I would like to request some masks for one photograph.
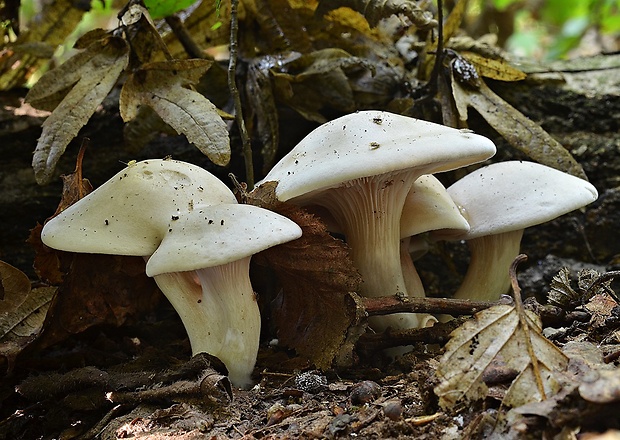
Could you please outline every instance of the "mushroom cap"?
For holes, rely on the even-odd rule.
[[[407,196],[400,220],[401,238],[408,237],[433,230],[448,229],[467,231],[471,228],[463,216],[443,185],[434,175],[421,175],[413,184]]]
[[[442,231],[433,236],[442,239],[466,239],[518,230],[546,222],[586,205],[596,200],[598,196],[596,188],[587,181],[563,172],[534,162],[518,161],[506,161],[485,166],[467,175],[453,184],[447,189],[448,193],[459,207],[470,226],[470,230],[464,233],[460,231]]]
[[[191,211],[179,213],[178,218],[170,222],[168,231],[160,245],[147,262],[146,269],[147,276],[153,276],[165,273],[194,270],[221,265],[252,255],[273,246],[299,238],[302,234],[301,228],[288,218],[263,208],[250,205],[229,204],[197,206]]]
[[[338,118],[320,126],[305,137],[283,158],[279,161],[259,184],[269,181],[277,181],[276,194],[279,200],[285,201],[301,196],[335,187],[350,180],[413,168],[417,168],[420,175],[450,170],[485,160],[495,154],[495,146],[489,139],[472,133],[388,112],[372,110],[354,113]]]
[[[43,243],[52,248],[74,252],[145,256],[153,253],[164,237],[168,224],[177,212],[190,210],[193,205],[218,203],[237,203],[235,197],[227,186],[209,172],[197,166],[182,161],[154,159],[142,161],[128,166],[85,197],[69,207],[44,225],[41,236]]]

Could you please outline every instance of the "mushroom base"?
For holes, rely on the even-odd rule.
[[[225,364],[229,372],[229,378],[235,386],[246,388],[252,385],[251,374],[255,365],[259,344],[261,322],[259,310],[249,277],[250,256],[242,259],[223,265],[191,271],[161,274],[154,277],[155,281],[173,306],[181,318],[189,337],[193,355],[201,352],[205,352],[217,357]]]

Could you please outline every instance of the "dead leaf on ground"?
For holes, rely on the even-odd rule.
[[[585,173],[580,165],[567,150],[538,124],[528,118],[509,104],[496,94],[481,80],[476,82],[477,87],[469,87],[460,83],[453,73],[451,83],[454,98],[461,122],[468,120],[468,107],[472,107],[503,137],[515,148],[521,151],[534,160],[540,163],[574,175],[581,178],[586,179]]]
[[[31,283],[27,276],[16,268],[0,260],[0,284],[2,288],[2,297],[0,301],[0,356],[6,357],[9,373],[12,369],[15,357],[38,336],[42,328],[46,313],[56,289],[47,287],[39,288],[31,290]]]
[[[541,325],[539,318],[533,312],[525,311],[525,316],[521,317],[515,306],[501,305],[485,310],[475,315],[473,320],[467,322],[452,333],[452,337],[446,346],[446,352],[441,360],[437,375],[442,382],[435,388],[435,392],[440,398],[440,405],[444,408],[451,408],[458,404],[463,404],[482,399],[486,396],[487,388],[481,378],[485,370],[494,360],[501,360],[509,368],[516,370],[519,374],[508,390],[502,404],[509,406],[519,406],[529,402],[542,400],[544,396],[540,393],[533,369],[539,369],[545,396],[554,395],[560,388],[561,381],[555,377],[556,373],[565,370],[568,363],[566,356],[540,333]],[[533,349],[533,358],[526,349],[526,339],[530,341]],[[526,329],[521,324],[521,318],[528,325]]]
[[[69,143],[86,123],[115,84],[122,71],[127,67],[129,56],[129,48],[124,39],[117,37],[109,37],[91,44],[85,51],[79,53],[58,67],[44,74],[26,96],[26,101],[39,108],[49,109],[54,108],[53,112],[42,125],[43,129],[36,148],[32,162],[37,182],[43,184],[49,181],[57,163]]]
[[[147,105],[157,112],[160,117],[180,134],[182,134],[215,164],[223,166],[230,161],[230,145],[227,127],[213,104],[204,96],[186,87],[196,83],[205,72],[209,69],[213,62],[208,60],[191,59],[174,61],[156,62],[145,64],[128,78],[122,89],[120,99],[120,112],[124,121],[129,121],[135,118],[141,105]]]
[[[328,234],[324,225],[314,216],[295,206],[278,202],[274,193],[276,183],[262,185],[249,194],[249,203],[277,212],[292,219],[303,229],[303,235],[299,239],[264,251],[257,255],[256,261],[262,260],[274,269],[283,287],[274,307],[274,316],[278,329],[278,338],[283,345],[295,349],[297,353],[310,359],[317,368],[329,368],[337,357],[341,360],[343,352],[350,350],[356,341],[357,315],[349,300],[349,292],[357,291],[362,279],[350,260],[348,249],[343,243]]]

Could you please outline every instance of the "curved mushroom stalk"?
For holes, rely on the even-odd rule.
[[[249,278],[249,270],[250,256],[222,265],[184,272],[169,273],[153,276],[156,283],[178,313],[187,331],[193,354],[205,352],[217,357],[227,366],[230,381],[237,386],[246,388],[252,385],[251,375],[256,361],[259,344],[261,321],[259,309]]]
[[[503,294],[507,293],[511,284],[509,273],[510,265],[519,253],[521,240],[524,229],[474,238],[467,241],[470,252],[470,262],[465,276],[453,298],[468,299],[479,301],[495,301]]]
[[[153,276],[182,319],[190,339],[193,353],[208,352],[223,361],[229,371],[229,378],[235,386],[247,386],[251,384],[250,376],[256,360],[260,333],[260,315],[249,278],[249,265],[251,255],[273,246],[299,238],[302,232],[299,226],[287,218],[265,209],[249,205],[220,205],[197,206],[191,211],[181,212],[169,223],[167,232],[157,249],[147,261],[146,275]]]
[[[393,295],[408,295],[400,264],[400,213],[408,191],[417,175],[408,171],[397,173],[391,173],[351,180],[340,187],[326,190],[316,202],[328,209],[341,227],[350,247],[350,255],[363,280],[360,293],[366,297],[375,297]],[[418,328],[420,323],[416,314],[400,313],[387,316],[370,317],[369,321],[374,331],[384,331],[389,327],[395,329]]]

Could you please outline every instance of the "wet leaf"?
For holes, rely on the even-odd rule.
[[[349,292],[357,291],[362,279],[350,260],[348,249],[340,240],[335,239],[328,234],[324,225],[314,216],[295,206],[278,202],[275,197],[275,181],[273,185],[263,184],[249,195],[249,203],[277,212],[292,219],[303,229],[303,236],[299,239],[264,251],[257,255],[257,261],[263,260],[274,269],[283,287],[282,292],[276,300],[276,305],[273,309],[280,342],[311,360],[317,368],[329,368],[336,358],[340,359],[351,343],[349,332],[355,333],[358,318],[349,300]]]
[[[506,394],[502,402],[506,406],[518,406],[529,402],[542,400],[558,392],[562,382],[555,376],[567,368],[568,359],[561,351],[541,334],[541,324],[537,315],[529,311],[524,311],[521,317],[515,306],[502,305],[492,307],[476,314],[473,320],[467,322],[453,332],[441,360],[437,375],[441,382],[435,389],[435,393],[440,397],[440,406],[447,409],[485,398],[487,391],[487,387],[481,378],[485,370],[493,361],[502,361],[509,368],[519,372]],[[530,355],[526,346],[532,346],[532,351]]]
[[[472,107],[499,133],[515,148],[521,151],[535,161],[585,179],[586,175],[581,166],[566,149],[538,124],[528,118],[497,95],[481,80],[478,83],[478,88],[467,87],[459,83],[453,74],[452,83],[452,90],[461,122],[468,119],[467,108]]]
[[[119,76],[128,64],[129,52],[127,44],[123,39],[116,37],[110,37],[98,41],[57,68],[46,73],[28,93],[26,100],[36,107],[49,109],[62,94],[68,92],[43,124],[43,130],[33,157],[33,166],[37,182],[41,184],[49,181],[57,163],[69,143],[86,123],[115,84]]]
[[[180,134],[184,134],[190,142],[194,144],[215,164],[223,166],[230,161],[230,148],[227,128],[216,108],[206,97],[186,87],[197,82],[212,64],[212,61],[194,59],[177,61],[155,62],[144,65],[129,77],[122,89],[120,99],[120,110],[122,118],[127,122],[135,118],[141,105],[147,105],[157,112],[160,117]]]

